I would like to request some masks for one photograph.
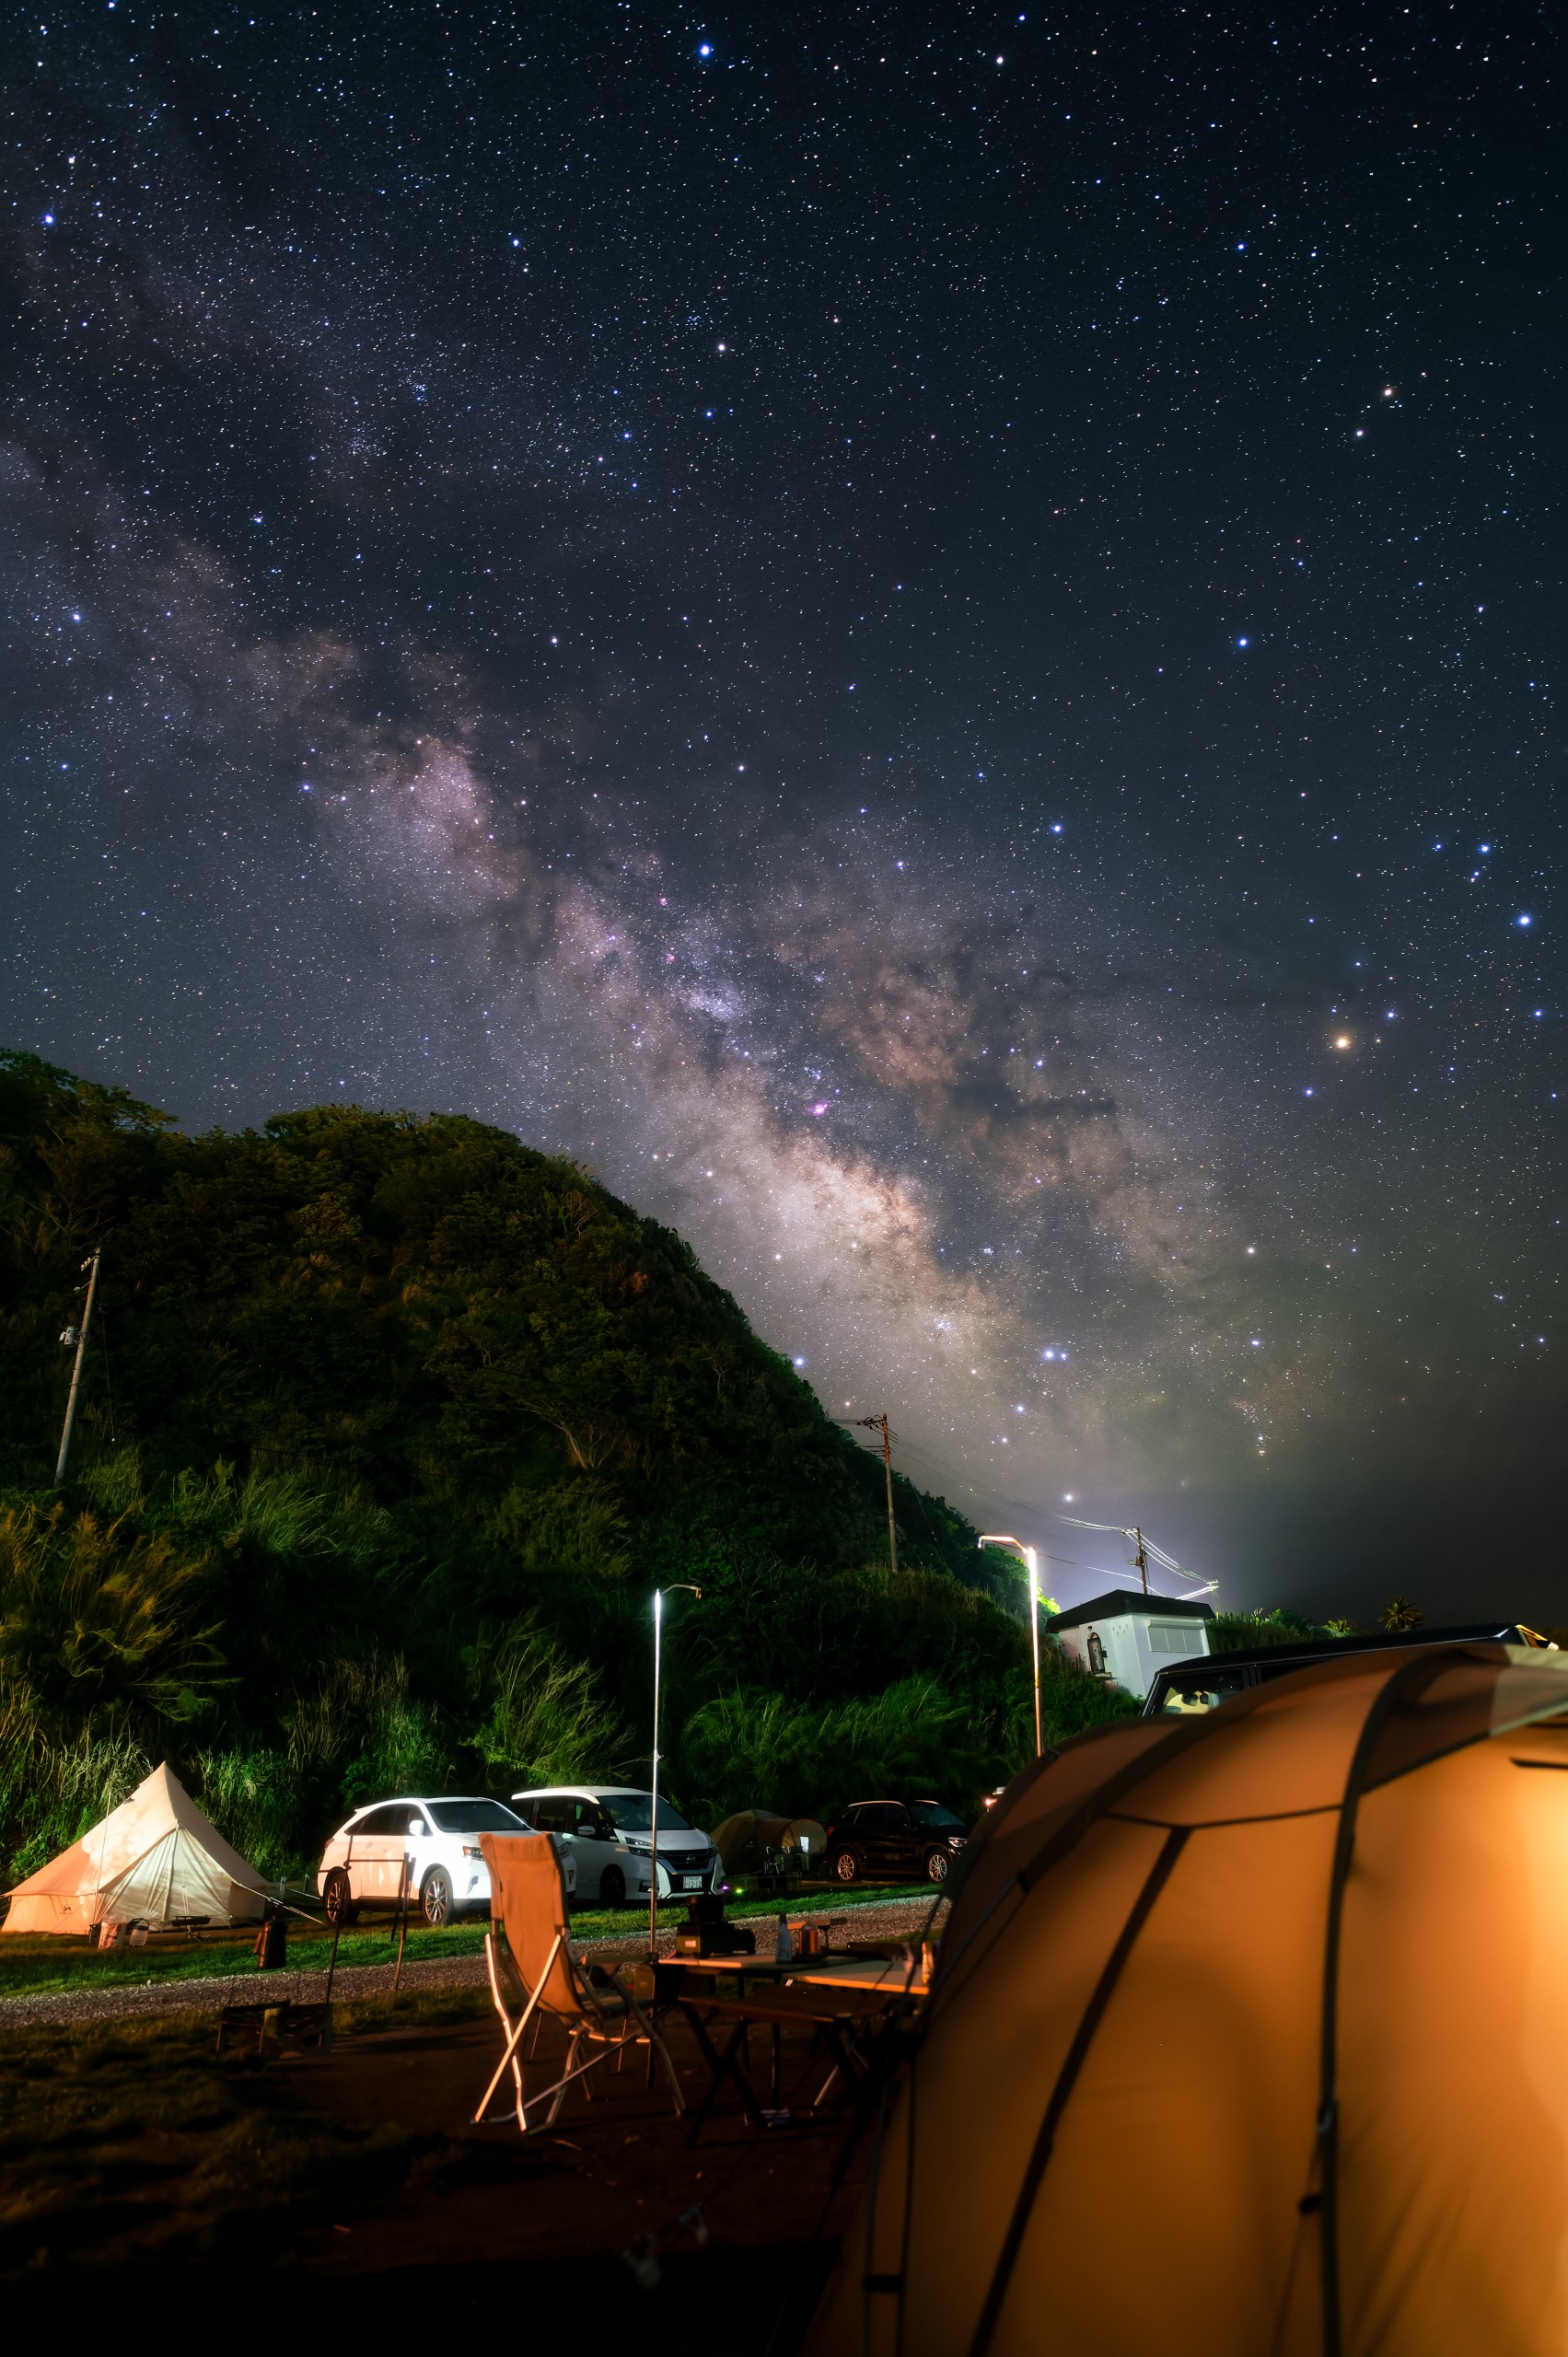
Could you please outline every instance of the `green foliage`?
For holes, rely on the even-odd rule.
[[[472,1120],[331,1108],[278,1117],[260,1132],[187,1137],[154,1110],[24,1055],[0,1055],[0,1875],[64,1843],[166,1755],[229,1837],[268,1874],[304,1869],[349,1807],[387,1791],[648,1774],[651,1585],[691,1580],[667,1629],[668,1747],[679,1798],[828,1807],[852,1786],[912,1781],[964,1806],[1028,1756],[1033,1736],[1021,1582],[945,1503],[895,1479],[900,1573],[886,1568],[883,1473],[699,1267],[682,1239],[619,1202],[579,1168]],[[49,1488],[69,1365],[57,1336],[80,1316],[81,1261],[101,1245],[102,1270],[70,1484]],[[1123,1706],[1059,1663],[1047,1666],[1047,1731],[1061,1736]]]
[[[1289,1608],[1277,1608],[1269,1612],[1217,1612],[1208,1627],[1211,1650],[1215,1653],[1299,1642],[1342,1632],[1330,1624],[1316,1623]]]
[[[71,1515],[59,1502],[49,1509],[29,1503],[0,1508],[0,1697],[58,1728],[90,1713],[100,1726],[155,1718],[180,1724],[200,1715],[220,1680],[221,1658],[213,1643],[214,1626],[203,1626],[202,1590],[207,1585],[208,1561],[182,1553],[167,1538],[138,1536],[123,1519],[106,1525],[87,1510]]]
[[[985,1793],[1015,1773],[1033,1753],[1032,1685],[1019,1666],[1001,1680],[988,1709],[976,1709],[977,1696],[925,1673],[908,1678],[870,1697],[801,1704],[777,1692],[740,1688],[703,1706],[684,1727],[675,1755],[684,1805],[710,1823],[756,1805],[825,1817],[854,1798],[877,1794],[940,1798],[972,1812]],[[1060,1743],[1087,1727],[1135,1713],[1137,1703],[1063,1665],[1042,1666],[1042,1726],[1047,1743]]]
[[[995,1779],[995,1749],[958,1701],[930,1676],[915,1676],[873,1697],[814,1705],[792,1704],[781,1694],[741,1689],[704,1705],[683,1730],[679,1754],[684,1805],[714,1822],[747,1805],[770,1805],[792,1815],[829,1814],[850,1800],[872,1793],[946,1794],[954,1788],[967,1797]]]
[[[70,1740],[55,1740],[46,1732],[36,1713],[12,1703],[0,1716],[0,1837],[6,1880],[21,1879],[73,1843],[126,1797],[155,1764],[124,1727],[109,1736],[95,1733],[89,1722]]]
[[[470,1657],[474,1686],[488,1707],[469,1738],[472,1748],[492,1773],[511,1789],[563,1782],[613,1782],[629,1772],[627,1732],[618,1714],[600,1698],[588,1663],[569,1658],[528,1614],[484,1637]]]

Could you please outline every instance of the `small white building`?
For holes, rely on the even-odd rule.
[[[1116,1590],[1048,1618],[1044,1628],[1074,1665],[1120,1686],[1142,1701],[1145,1698],[1156,1671],[1174,1660],[1210,1654],[1208,1624],[1214,1615],[1208,1604],[1144,1595],[1140,1591]]]

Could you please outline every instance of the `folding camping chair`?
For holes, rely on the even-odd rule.
[[[549,2101],[548,2124],[554,2123],[570,2085],[612,2056],[623,2061],[627,2047],[646,2044],[650,2076],[656,2053],[668,2079],[678,2115],[683,2108],[679,2082],[662,2037],[631,1994],[605,1979],[597,1980],[571,1955],[563,1878],[553,1843],[548,1836],[481,1834],[480,1840],[491,1880],[493,1922],[484,1947],[493,1999],[503,2026],[505,2049],[474,2118],[481,2123],[508,2068],[513,2077],[518,2127],[526,2134],[530,2112]],[[542,2016],[558,2020],[568,2033],[566,2069],[561,2077],[535,2096],[525,2097],[520,2050],[525,2035]]]

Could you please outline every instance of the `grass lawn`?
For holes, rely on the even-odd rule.
[[[21,1935],[0,1939],[0,1997],[253,1973],[253,1933],[238,1933],[196,1941],[156,1938],[143,1948],[97,1951],[79,1939]],[[736,1916],[834,1912],[890,1900],[935,1897],[929,1886],[891,1888],[858,1885],[851,1890],[830,1888],[792,1895],[738,1893],[731,1897],[728,1909]],[[414,1918],[409,1927],[405,1960],[409,1965],[480,1953],[486,1927],[485,1920],[471,1920],[435,1930]],[[341,1935],[338,1950],[338,1968],[387,1965],[396,1955],[396,1927],[388,1918],[362,1922]],[[635,1938],[647,1922],[644,1910],[590,1909],[573,1915],[573,1933],[579,1938]],[[290,1969],[325,1970],[331,1955],[331,1939],[302,1924],[291,1926],[287,1957]],[[660,1922],[668,1927],[681,1918],[679,1902],[661,1908]]]
[[[199,1941],[155,1938],[141,1949],[94,1950],[81,1939],[20,1935],[0,1941],[0,1997],[255,1973],[253,1933],[218,1934]],[[408,1962],[479,1953],[486,1927],[485,1922],[458,1923],[437,1931],[411,1922],[405,1956]],[[338,1967],[389,1964],[396,1956],[396,1931],[382,1921],[343,1933],[338,1946]],[[287,1957],[289,1969],[325,1970],[331,1952],[331,1940],[308,1932],[296,1937],[291,1929]]]

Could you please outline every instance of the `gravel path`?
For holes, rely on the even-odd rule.
[[[186,2013],[214,2013],[229,2003],[318,2002],[327,1993],[325,1968],[261,1972],[253,1968],[237,1974],[133,1986],[126,1984],[0,1998],[0,2028],[106,2021]],[[920,1936],[931,1902],[919,1898],[859,1904],[827,1916],[813,1911],[807,1921],[832,1923],[834,1941],[903,1940]],[[409,1991],[485,1986],[487,1974],[482,1953],[420,1962],[404,1961],[399,1986]],[[392,1992],[395,1964],[339,1968],[332,1980],[333,2000],[347,2003]],[[621,1936],[583,1941],[581,1951],[609,1964],[646,1956],[646,1940]],[[734,1918],[756,1931],[759,1956],[772,1955],[775,1916]],[[660,1934],[661,1952],[672,1949],[675,1933]]]

